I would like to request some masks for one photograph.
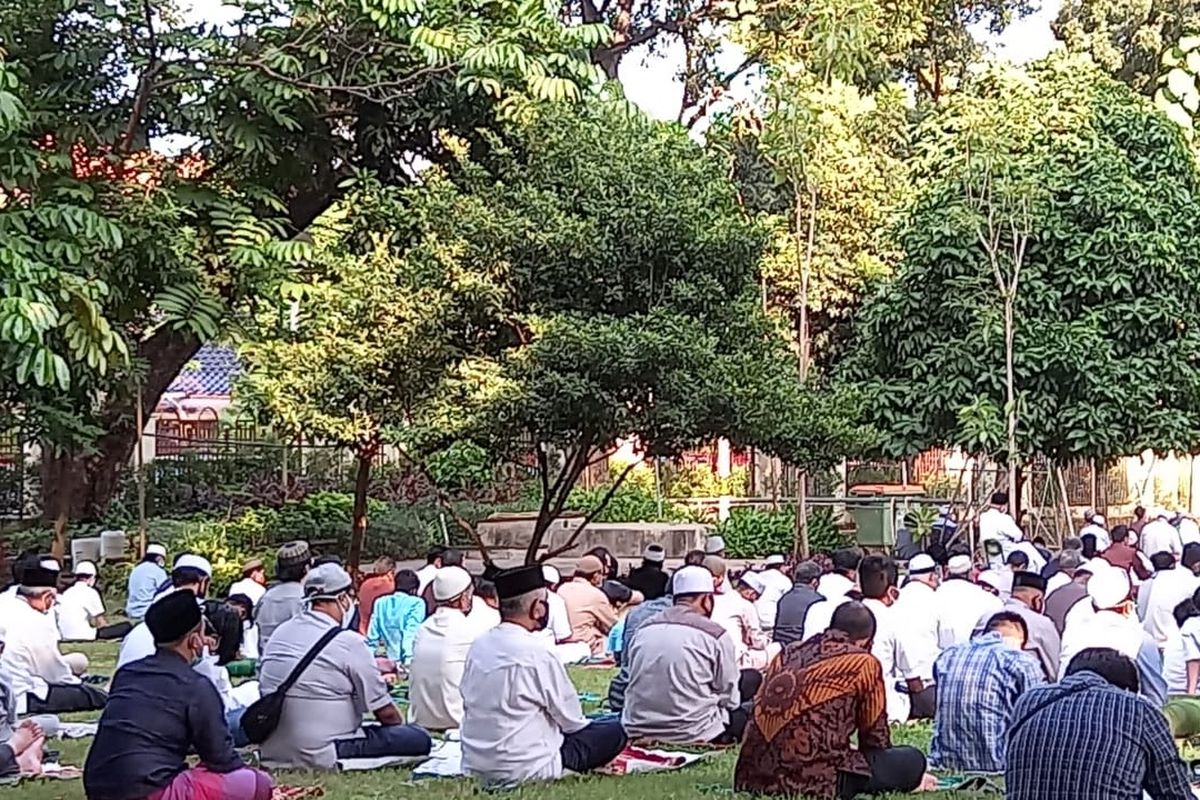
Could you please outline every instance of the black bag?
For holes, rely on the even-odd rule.
[[[336,627],[322,636],[300,660],[284,682],[273,692],[263,695],[245,710],[240,722],[241,729],[252,744],[261,744],[267,740],[278,727],[286,695],[304,671],[324,648],[344,629]]]

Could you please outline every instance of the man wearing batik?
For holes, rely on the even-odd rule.
[[[734,790],[764,795],[849,798],[864,794],[913,791],[923,784],[926,761],[924,755],[914,747],[892,747],[886,715],[886,698],[881,665],[870,653],[876,619],[861,603],[849,601],[836,608],[829,630],[805,642],[790,644],[769,668],[757,698],[735,769]],[[859,747],[850,745],[855,734]]]
[[[934,667],[938,696],[930,758],[931,764],[942,769],[970,772],[1001,773],[1005,766],[1005,742],[1014,704],[1027,690],[1045,682],[1040,665],[1031,653],[1024,651],[1028,634],[1023,618],[1014,612],[1000,612],[992,617],[983,633],[968,642],[948,648],[938,658]]]

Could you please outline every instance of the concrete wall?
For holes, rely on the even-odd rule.
[[[562,557],[577,557],[594,547],[603,546],[621,560],[639,559],[646,546],[653,543],[662,545],[669,559],[681,559],[689,550],[702,549],[709,527],[698,524],[648,523],[591,523],[571,550]],[[502,551],[523,552],[530,540],[536,518],[536,514],[496,516],[478,524],[478,531],[485,544],[495,552],[498,561]],[[565,544],[583,521],[581,515],[557,519],[545,538],[542,549],[555,549]]]

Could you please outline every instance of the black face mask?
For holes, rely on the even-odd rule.
[[[533,619],[537,627],[536,630],[541,631],[546,629],[549,624],[549,608],[547,603],[543,602],[542,604],[543,612],[541,616],[534,616]]]

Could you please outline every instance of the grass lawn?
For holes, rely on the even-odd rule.
[[[569,779],[553,783],[532,785],[498,796],[512,799],[535,798],[539,800],[611,800],[615,798],[662,798],[732,797],[731,783],[736,751],[724,751],[683,770],[620,778],[599,776]],[[274,772],[276,783],[291,785],[319,785],[325,788],[325,797],[334,800],[389,800],[418,793],[429,800],[452,800],[483,795],[475,782],[468,780],[425,781],[414,788],[407,770],[394,770],[337,774],[285,771]],[[0,800],[7,796],[17,800],[81,800],[84,796],[81,780],[24,782],[17,788],[0,789]],[[88,655],[94,672],[111,674],[115,668],[116,645],[104,644],[72,646]],[[605,695],[611,671],[578,669],[570,672],[580,692]],[[62,763],[82,767],[90,740],[56,741],[51,746],[60,750]],[[928,725],[894,728],[893,737],[897,743],[913,744],[927,751],[931,732]],[[982,798],[986,795],[970,793],[938,793],[924,796],[931,798]],[[77,721],[97,719],[99,714],[78,714],[66,718]]]

